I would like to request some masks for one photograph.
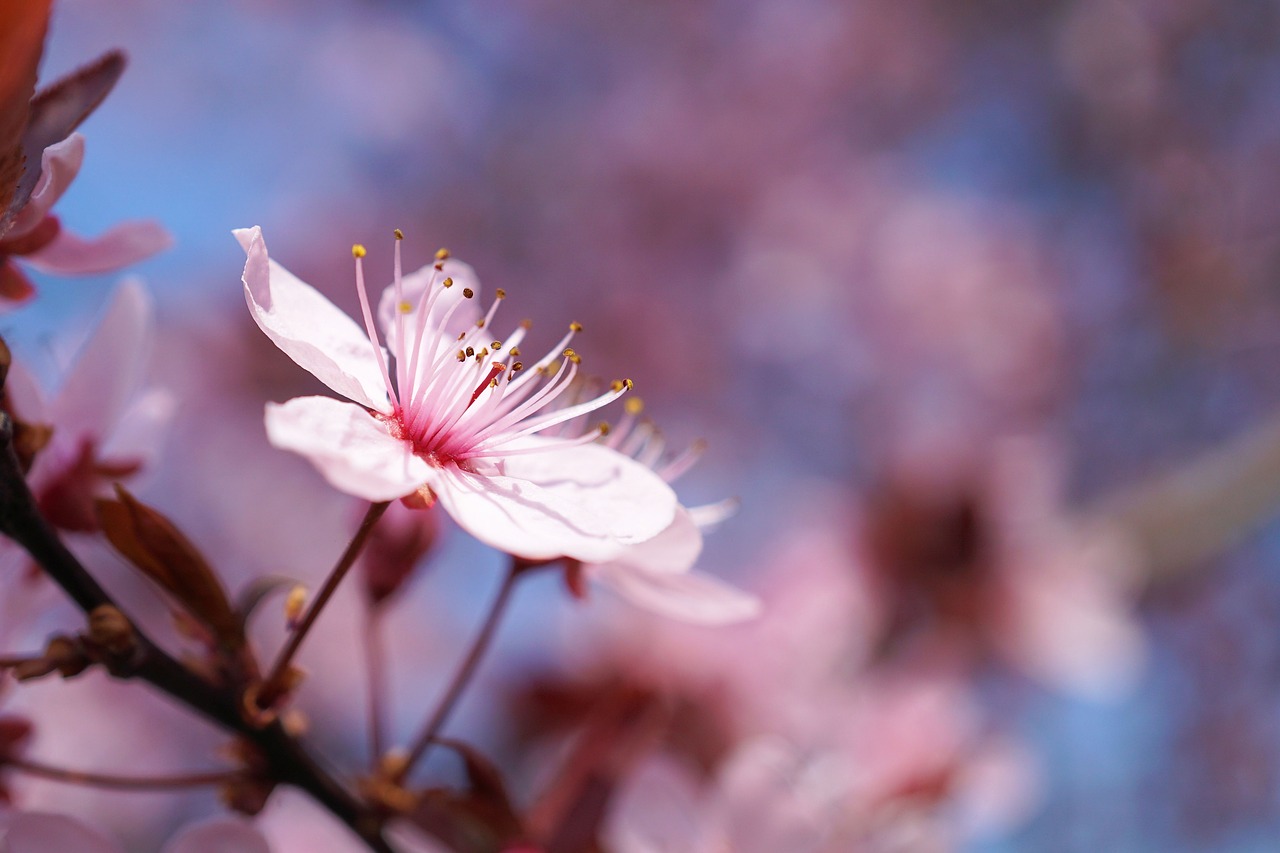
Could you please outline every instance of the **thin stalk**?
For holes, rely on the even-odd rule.
[[[475,639],[449,684],[444,695],[413,743],[404,762],[393,776],[394,782],[403,782],[415,763],[420,760],[436,739],[488,648],[509,602],[516,582],[529,566],[518,558],[513,558],[511,565]]]
[[[298,626],[290,635],[277,657],[257,696],[257,705],[262,708],[270,708],[279,698],[285,686],[289,667],[310,630],[352,566],[366,543],[374,525],[388,507],[388,501],[371,504],[356,532],[339,559],[326,578],[319,592],[310,604]]]
[[[385,656],[381,634],[382,607],[371,604],[366,610],[364,634],[368,696],[368,730],[371,766],[376,770],[386,748],[385,725],[385,701],[387,694]]]
[[[24,759],[6,758],[0,766],[42,778],[65,783],[127,791],[177,790],[216,785],[235,780],[240,774],[235,771],[214,771],[199,773],[150,777],[128,777],[60,768]]]

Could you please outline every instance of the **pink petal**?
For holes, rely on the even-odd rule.
[[[630,775],[609,811],[605,834],[609,849],[621,853],[657,853],[661,851],[685,851],[699,853],[709,847],[706,843],[714,830],[702,802],[703,798],[693,774],[681,764],[660,753],[649,759]]]
[[[599,517],[609,537],[624,545],[632,545],[652,539],[672,524],[679,504],[670,486],[649,468],[627,456],[600,444],[584,444],[507,457],[501,464],[502,472],[512,478],[525,480],[573,501],[585,510]],[[532,437],[506,447],[545,445],[554,446],[554,440]]]
[[[106,836],[66,815],[34,812],[20,812],[9,818],[0,846],[2,853],[50,853],[54,851],[74,851],[78,853],[121,853],[121,848]]]
[[[65,230],[60,231],[58,237],[42,249],[22,258],[40,271],[57,274],[93,274],[119,269],[145,259],[169,247],[173,242],[168,232],[154,221],[137,221],[118,224],[96,238],[86,239]]]
[[[437,470],[432,484],[447,512],[464,529],[486,544],[533,560],[566,556],[592,563],[614,559],[624,547],[654,537],[672,522],[677,504],[669,487],[647,467],[601,445],[582,445],[505,458],[496,472],[470,473],[451,466]],[[526,446],[551,443],[538,437],[521,442]]]
[[[656,573],[681,573],[692,567],[702,550],[702,535],[690,512],[681,506],[677,508],[675,517],[667,529],[651,539],[629,546],[610,563],[621,568],[641,570]]]
[[[137,460],[146,468],[158,457],[176,411],[178,402],[177,398],[167,390],[156,388],[148,391],[132,400],[124,411],[111,435],[105,436],[98,456],[103,459],[122,458]]]
[[[1092,539],[1082,534],[1025,559],[1025,563],[1012,566],[1006,575],[1009,599],[1007,611],[994,639],[1009,657],[1046,682],[1071,691],[1104,699],[1122,694],[1135,682],[1145,658],[1145,641],[1126,596],[1111,574],[1126,567],[1128,556],[1125,549],[1103,537]]]
[[[292,451],[307,457],[333,486],[343,492],[372,501],[386,501],[410,494],[427,481],[431,469],[423,460],[413,455],[411,444],[390,436],[384,425],[360,406],[324,397],[300,397],[281,404],[267,403],[265,418],[268,440],[276,447]]]
[[[419,315],[417,311],[424,289],[434,281],[434,286],[443,290],[436,298],[428,315],[427,328],[433,329],[454,305],[462,303],[454,312],[445,328],[442,343],[451,344],[460,332],[468,331],[481,316],[479,279],[471,265],[451,258],[444,262],[442,271],[436,271],[432,263],[402,278],[402,300],[411,306],[411,311],[403,315],[407,339],[413,342]],[[378,305],[378,320],[391,352],[399,352],[396,290],[394,284],[384,289]],[[441,283],[445,277],[453,278],[454,285],[445,290]],[[469,287],[473,293],[472,299],[466,299],[462,292]],[[427,351],[420,359],[433,354]]]
[[[271,853],[270,847],[262,834],[244,821],[227,818],[217,818],[188,827],[172,839],[163,849],[163,853]]]
[[[84,154],[84,138],[78,133],[74,133],[63,140],[44,149],[41,160],[41,176],[29,200],[15,218],[11,228],[5,235],[6,240],[21,236],[36,227],[66,190],[80,170]]]
[[[15,361],[10,367],[5,382],[4,390],[8,400],[13,409],[13,413],[21,419],[30,423],[48,423],[49,417],[47,404],[38,384],[34,378],[20,362]]]
[[[673,573],[644,572],[616,563],[594,568],[591,576],[638,606],[681,621],[707,625],[724,625],[756,617],[761,611],[760,601],[754,596],[704,573],[699,572]]]
[[[76,356],[74,364],[50,406],[50,413],[55,427],[65,435],[103,439],[112,433],[132,395],[141,384],[152,327],[152,307],[150,298],[139,283],[130,280],[117,289],[96,328]]]
[[[286,355],[338,393],[366,407],[385,412],[390,411],[386,388],[372,343],[356,323],[321,294],[270,259],[259,226],[232,232],[248,254],[243,274],[246,300],[254,319],[262,330]]]

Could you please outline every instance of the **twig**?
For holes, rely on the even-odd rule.
[[[269,708],[278,700],[288,681],[289,668],[302,643],[319,616],[355,562],[375,524],[388,507],[388,502],[372,503],[356,532],[341,556],[326,578],[319,592],[309,606],[298,626],[290,635],[285,645],[281,650],[256,696],[257,705],[262,708]]]
[[[408,752],[404,761],[391,776],[394,782],[403,782],[416,762],[421,758],[435,741],[489,646],[508,604],[516,582],[530,565],[514,557],[478,634],[434,711],[425,724]]]

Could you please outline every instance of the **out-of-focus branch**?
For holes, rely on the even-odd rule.
[[[1086,520],[1115,526],[1140,549],[1147,581],[1153,582],[1175,578],[1203,564],[1205,560],[1238,542],[1280,508],[1280,412],[1263,423],[1164,476],[1106,498],[1085,512]]]
[[[291,785],[308,793],[358,834],[374,852],[394,853],[381,835],[381,821],[376,813],[351,795],[292,738],[278,722],[258,729],[240,711],[238,687],[224,688],[203,679],[158,647],[134,625],[134,647],[127,670],[114,669],[114,676],[140,678],[254,745],[268,767],[273,782]],[[23,475],[13,447],[13,425],[8,416],[0,412],[0,531],[23,547],[86,614],[104,605],[118,606],[61,541],[40,512]]]

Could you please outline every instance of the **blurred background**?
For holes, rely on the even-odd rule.
[[[785,557],[804,529],[820,527],[867,582],[867,614],[851,608],[865,663],[911,645],[910,663],[966,649],[962,671],[988,729],[1024,742],[1037,783],[1015,818],[953,838],[956,848],[979,850],[1273,850],[1280,813],[1280,527],[1191,547],[1173,571],[1130,547],[1093,560],[1109,591],[1083,595],[1138,632],[1065,624],[1059,641],[1097,654],[1060,666],[1016,636],[989,637],[988,614],[943,567],[985,565],[991,542],[1020,539],[1028,506],[1067,523],[1267,421],[1280,395],[1280,5],[1252,0],[972,0],[722,0],[477,3],[235,1],[217,4],[60,0],[41,71],[46,82],[114,46],[127,50],[131,65],[113,95],[85,126],[86,166],[58,210],[67,225],[94,233],[123,218],[159,218],[176,236],[175,248],[137,268],[159,306],[156,379],[182,397],[163,466],[144,490],[215,553],[228,542],[224,571],[241,581],[268,570],[317,580],[358,516],[300,460],[268,450],[260,431],[261,404],[317,389],[255,329],[244,308],[234,227],[262,225],[274,258],[352,310],[350,244],[367,244],[374,281],[389,278],[392,228],[403,228],[409,268],[445,245],[476,268],[485,287],[507,289],[506,323],[528,316],[543,347],[571,320],[582,321],[584,366],[603,377],[627,375],[675,448],[705,437],[710,449],[679,486],[689,505],[739,496],[740,513],[709,539],[700,568],[775,600],[788,585],[827,583]],[[519,687],[574,660],[592,632],[626,630],[630,612],[604,595],[578,606],[548,577],[528,586],[457,728],[511,750],[511,720],[537,690]],[[444,673],[497,581],[501,563],[456,535],[446,536],[388,629],[397,646],[397,732],[411,732]],[[42,302],[0,318],[5,336],[53,353],[53,329],[90,321],[109,292],[109,279],[42,284]],[[360,755],[340,709],[360,700],[321,655],[343,653],[338,627],[331,652],[312,651],[316,736],[341,755]],[[1055,560],[1076,562],[1094,546],[1074,532],[1055,539]],[[267,505],[237,498],[283,486],[311,491]],[[1097,672],[1107,689],[1074,690]]]

